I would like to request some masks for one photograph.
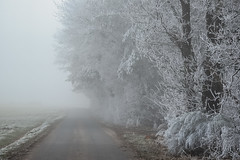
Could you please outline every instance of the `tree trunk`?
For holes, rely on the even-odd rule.
[[[223,95],[223,85],[222,80],[221,65],[218,61],[214,63],[211,59],[211,52],[207,50],[205,58],[203,65],[206,78],[204,82],[203,81],[202,92],[202,103],[205,110],[210,113],[217,112],[219,112],[221,107],[221,98]],[[217,45],[221,43],[221,39],[218,38],[218,34],[220,30],[223,26],[224,25],[222,21],[221,20],[221,0],[217,0],[217,6],[216,6],[214,11],[208,11],[206,14],[206,19],[207,35],[210,41],[213,45]]]
[[[184,57],[185,76],[185,86],[187,97],[187,102],[188,102],[187,106],[188,110],[192,110],[194,109],[196,105],[195,100],[194,81],[194,74],[196,70],[196,64],[194,58],[194,53],[192,47],[191,31],[190,12],[190,0],[180,0],[182,8],[182,26],[183,36],[184,34],[183,40],[177,43],[179,48],[180,48],[182,55],[183,59]]]

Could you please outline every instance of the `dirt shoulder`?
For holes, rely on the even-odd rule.
[[[156,136],[155,138],[156,131],[153,131],[149,129],[139,128],[129,128],[108,124],[102,124],[104,125],[117,133],[117,135],[122,142],[121,146],[124,150],[128,151],[129,150],[134,153],[134,158],[138,160],[189,160],[198,159],[195,157],[189,157],[185,156],[179,157],[175,157],[169,154],[168,155],[167,148],[164,146],[156,142]],[[157,137],[159,138],[161,138],[162,137]]]

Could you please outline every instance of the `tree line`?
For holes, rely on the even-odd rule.
[[[149,126],[159,130],[158,134],[164,137],[163,143],[167,146],[170,152],[176,155],[186,153],[204,154],[211,157],[218,158],[231,157],[236,159],[240,158],[239,150],[240,146],[240,45],[240,10],[240,2],[235,0],[112,0],[69,0],[63,2],[59,7],[59,18],[63,26],[57,36],[58,44],[57,48],[58,54],[58,60],[62,67],[69,73],[68,80],[72,83],[74,90],[83,92],[89,97],[96,112],[106,120],[118,124],[130,126]]]

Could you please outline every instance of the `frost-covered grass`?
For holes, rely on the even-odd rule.
[[[62,117],[63,113],[57,110],[51,110],[24,108],[10,108],[12,109],[5,108],[1,108],[0,106],[0,157],[6,153],[11,151],[22,145],[39,134],[43,131],[49,126],[57,119]]]
[[[0,146],[1,148],[7,145],[17,139],[21,137],[20,136],[24,135],[27,131],[32,129],[32,128],[37,126],[41,124],[46,117],[42,117],[33,115],[29,115],[25,116],[24,115],[20,116],[8,116],[0,117]]]

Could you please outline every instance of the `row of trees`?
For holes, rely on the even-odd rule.
[[[195,153],[204,153],[210,156],[219,157],[230,156],[234,158],[240,158],[239,152],[240,144],[240,87],[239,83],[240,79],[240,27],[240,14],[239,10],[240,4],[238,0],[140,0],[88,0],[84,1],[70,0],[64,2],[59,8],[61,12],[60,20],[64,26],[57,36],[59,44],[57,48],[59,53],[58,60],[69,73],[68,81],[71,81],[75,90],[84,92],[92,101],[92,105],[99,114],[107,120],[120,124],[150,126],[155,127],[161,124],[166,124],[168,128],[158,128],[165,138],[164,142],[173,154],[181,154],[186,152]]]

